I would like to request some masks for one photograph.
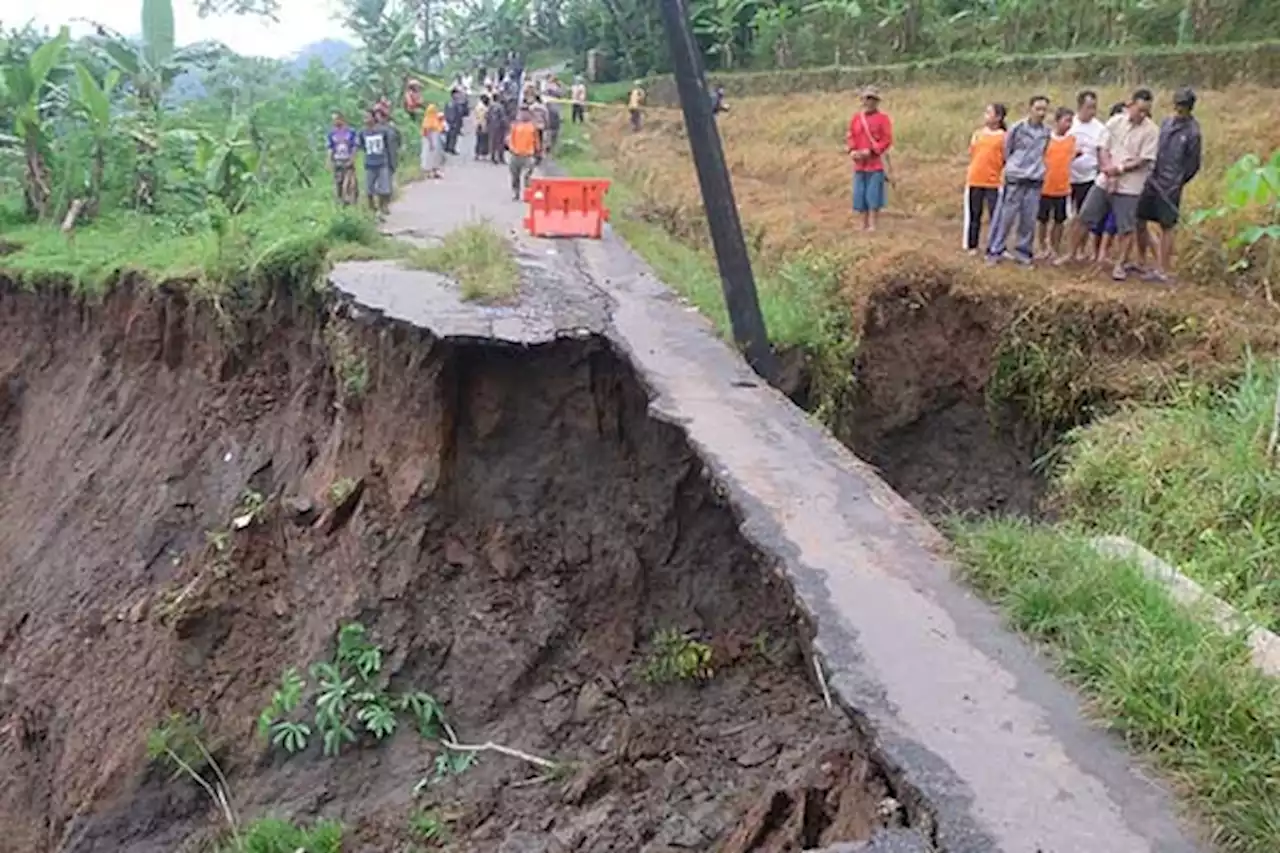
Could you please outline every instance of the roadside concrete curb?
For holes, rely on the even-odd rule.
[[[1140,545],[1124,536],[1104,536],[1092,539],[1091,544],[1098,553],[1109,557],[1133,560],[1147,577],[1164,585],[1174,600],[1189,607],[1202,608],[1219,628],[1228,633],[1244,632],[1253,663],[1264,674],[1271,677],[1280,677],[1280,637],[1268,630],[1254,624],[1225,602],[1209,593],[1201,586]]]

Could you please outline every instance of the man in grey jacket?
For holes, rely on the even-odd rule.
[[[1018,241],[1015,257],[1018,262],[1027,265],[1032,263],[1035,225],[1045,173],[1045,152],[1051,136],[1051,129],[1045,121],[1050,102],[1047,96],[1037,95],[1030,98],[1028,116],[1009,129],[1005,141],[1004,185],[991,229],[987,257],[988,265],[996,265],[1005,254],[1007,239],[1016,221]]]

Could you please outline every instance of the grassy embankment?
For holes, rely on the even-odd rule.
[[[265,278],[318,283],[330,264],[345,260],[404,257],[409,246],[381,236],[363,197],[355,207],[344,209],[336,205],[331,174],[323,169],[308,174],[303,185],[254,197],[234,216],[210,206],[187,212],[145,212],[114,206],[65,235],[54,223],[24,221],[18,208],[0,205],[0,272],[31,285],[47,282],[66,283],[86,292],[100,292],[126,273],[136,273],[151,282],[185,283],[199,292],[214,293],[238,282]],[[409,128],[407,116],[396,116],[404,144],[396,180],[399,187],[419,179],[417,128]],[[424,94],[428,101],[443,102],[446,93],[429,87]]]
[[[1123,533],[1152,549],[1262,624],[1280,626],[1280,474],[1267,448],[1276,397],[1276,370],[1244,362],[1246,343],[1267,354],[1276,350],[1276,310],[1257,299],[1252,283],[1229,271],[1221,223],[1182,234],[1184,284],[1171,290],[1135,283],[1119,287],[1084,271],[981,270],[960,254],[959,221],[966,141],[986,101],[1024,102],[1026,86],[923,86],[886,93],[898,130],[897,183],[884,233],[868,237],[852,232],[842,137],[853,99],[841,93],[740,99],[720,124],[760,282],[762,308],[777,343],[815,349],[817,358],[850,374],[852,352],[872,299],[897,288],[918,301],[939,293],[991,306],[1001,338],[993,343],[987,392],[994,410],[1015,403],[1020,415],[1041,421],[1059,523],[957,520],[948,525],[969,583],[1006,611],[1012,625],[1040,642],[1088,698],[1099,718],[1160,769],[1225,851],[1273,852],[1280,823],[1280,688],[1253,669],[1241,637],[1225,636],[1200,616],[1176,605],[1132,565],[1099,557],[1087,544],[1093,534]],[[632,136],[618,115],[597,115],[587,138],[570,144],[569,171],[614,175],[616,227],[667,281],[723,328],[722,300],[678,114],[653,109],[647,131]],[[1216,204],[1227,166],[1248,150],[1268,154],[1279,142],[1272,117],[1280,106],[1274,90],[1241,86],[1202,93],[1201,121],[1207,138],[1205,170],[1187,192],[1188,209]],[[826,289],[781,273],[817,263],[833,280]],[[1078,86],[1045,86],[1056,101],[1069,100]],[[1117,87],[1102,87],[1104,104],[1124,95]]]

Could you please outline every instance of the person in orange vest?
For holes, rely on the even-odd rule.
[[[541,135],[532,118],[530,111],[526,108],[521,108],[509,131],[507,139],[507,147],[510,154],[509,168],[511,177],[511,186],[514,200],[520,201],[525,187],[541,154]]]

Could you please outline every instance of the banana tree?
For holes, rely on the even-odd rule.
[[[806,14],[819,13],[828,16],[835,26],[833,34],[835,43],[834,58],[834,65],[839,66],[841,62],[841,47],[848,25],[855,25],[863,15],[863,8],[859,0],[814,0],[802,9]]]
[[[346,0],[343,22],[358,38],[362,46],[352,65],[352,81],[363,95],[375,98],[397,92],[421,56],[418,40],[420,22],[411,8],[383,0]]]
[[[743,26],[743,20],[752,16],[759,5],[759,0],[705,0],[693,10],[692,26],[695,33],[709,41],[708,52],[719,58],[720,68],[731,69],[735,66],[737,49]]]
[[[259,169],[262,159],[262,145],[251,118],[233,118],[223,134],[217,136],[203,131],[198,136],[195,161],[197,169],[203,172],[206,190],[220,199],[234,216],[243,210],[259,185]]]
[[[76,64],[77,85],[72,98],[73,106],[86,123],[92,139],[91,169],[89,185],[89,197],[86,202],[84,211],[87,216],[95,215],[99,205],[105,169],[106,147],[111,135],[113,121],[111,98],[121,78],[120,70],[110,68],[101,84],[84,64]]]
[[[24,196],[27,215],[43,219],[48,213],[52,191],[48,160],[50,139],[48,119],[51,109],[62,101],[50,84],[50,76],[65,55],[69,42],[69,32],[64,26],[57,35],[39,45],[25,61],[11,62],[5,66],[0,87],[0,104],[9,116],[14,134],[0,136],[0,145],[19,149],[24,162]]]
[[[757,40],[762,40],[771,45],[773,64],[779,68],[790,68],[792,64],[792,48],[790,34],[797,12],[795,7],[776,1],[774,5],[758,7],[752,17],[751,27]],[[758,50],[758,46],[753,47],[753,51]]]
[[[157,185],[157,149],[154,141],[158,139],[163,97],[177,77],[192,67],[207,66],[226,52],[217,45],[199,44],[183,48],[175,47],[174,16],[171,0],[142,0],[141,19],[142,39],[136,43],[99,25],[100,47],[107,60],[121,72],[134,100],[136,127],[129,131],[137,144],[137,163],[135,169],[135,204],[142,209],[154,208]]]

